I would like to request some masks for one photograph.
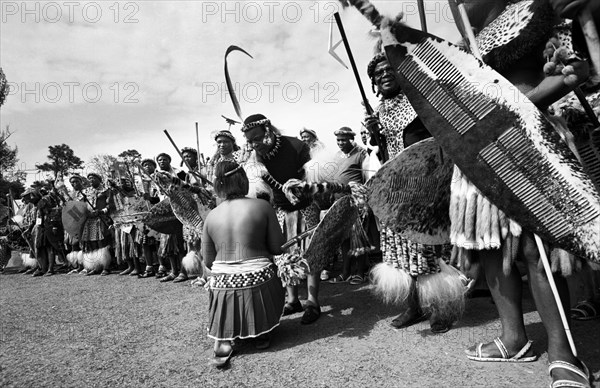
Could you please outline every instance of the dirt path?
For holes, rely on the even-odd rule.
[[[545,332],[529,297],[525,302],[527,330],[540,357],[538,362],[522,364],[477,363],[470,361],[463,355],[463,349],[475,342],[490,340],[499,334],[499,324],[494,306],[488,298],[470,299],[464,319],[447,334],[431,335],[427,322],[402,330],[390,328],[389,322],[395,311],[380,304],[372,295],[368,286],[322,284],[323,315],[314,325],[300,325],[301,314],[285,317],[274,333],[271,349],[257,352],[251,342],[236,343],[238,350],[228,370],[217,370],[209,365],[213,343],[205,336],[207,293],[204,289],[191,289],[188,284],[163,284],[153,279],[136,279],[114,275],[106,277],[61,274],[51,277],[33,278],[9,271],[0,275],[0,387],[158,386],[241,387],[410,387],[420,386],[497,387],[548,387]],[[600,374],[600,320],[575,323],[572,328],[580,355],[598,378]]]

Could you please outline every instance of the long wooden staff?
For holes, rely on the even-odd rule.
[[[545,270],[546,276],[550,285],[563,325],[565,332],[567,338],[572,352],[575,357],[577,357],[577,352],[570,329],[560,297],[560,296],[556,287],[555,281],[543,243],[540,237],[536,233],[534,236],[538,250],[540,254],[540,259],[542,262]]]
[[[199,139],[199,135],[198,122],[195,122],[195,126],[197,153],[197,161],[199,165],[201,161],[203,166],[204,164],[205,166],[204,155],[200,152]]]
[[[467,40],[471,52],[474,56],[480,60],[483,60],[476,41],[472,26],[468,17],[464,4],[464,0],[456,0],[456,2],[464,29],[465,36],[462,37]]]
[[[338,11],[334,15],[334,16],[348,56],[361,96],[366,111],[369,116],[373,115],[373,110],[369,103],[364,90],[350,46]],[[388,154],[386,146],[381,140],[378,134],[372,134],[375,138],[377,145],[378,146],[382,156],[382,161],[385,163],[388,159]]]
[[[289,240],[281,246],[282,250],[286,250],[290,247],[301,242],[312,235],[316,229],[318,225],[317,225],[294,237]]]
[[[211,182],[205,177],[200,173],[196,171],[194,171],[187,161],[183,158],[183,154],[177,146],[172,138],[166,129],[164,131],[165,134],[168,138],[180,157],[184,162],[188,168],[189,172],[193,175],[200,179],[205,183],[212,185],[212,182]]]

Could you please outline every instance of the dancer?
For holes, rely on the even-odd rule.
[[[294,237],[302,231],[301,224],[303,220],[307,229],[316,226],[319,221],[319,208],[311,201],[304,201],[293,205],[286,197],[282,190],[282,185],[291,179],[302,179],[305,173],[303,167],[310,159],[310,152],[308,146],[296,138],[281,135],[280,131],[263,114],[256,114],[246,117],[242,130],[247,141],[256,153],[257,161],[263,163],[268,173],[269,183],[273,190],[273,202],[277,212],[278,219],[287,239]],[[320,281],[320,273],[329,258],[322,258],[321,262],[311,263],[311,272],[307,279],[308,299],[304,308],[298,298],[298,290],[295,286],[287,288],[287,301],[284,312],[284,316],[304,311],[301,324],[309,324],[314,322],[319,318],[321,313],[318,296]]]
[[[269,333],[278,325],[284,308],[284,291],[273,262],[273,256],[283,253],[281,246],[284,241],[275,212],[265,200],[247,198],[249,184],[247,176],[241,166],[232,161],[223,161],[216,165],[214,189],[223,202],[210,212],[204,222],[202,252],[207,267],[213,271],[209,282],[209,314],[208,337],[215,340],[214,351],[214,366],[221,367],[225,365],[233,353],[233,339],[258,338],[257,349],[266,349],[270,344]]]
[[[383,256],[383,263],[376,265],[371,272],[376,292],[382,296],[384,300],[392,302],[402,308],[403,312],[391,321],[391,325],[396,328],[403,328],[429,318],[432,333],[446,333],[462,314],[464,303],[464,278],[447,266],[444,260],[449,260],[449,237],[445,239],[432,238],[431,232],[418,234],[413,230],[396,231],[382,225],[380,232],[380,243]],[[384,136],[390,160],[401,155],[405,148],[431,136],[424,126],[401,89],[396,76],[384,53],[379,53],[370,61],[367,70],[374,91],[382,98],[374,116],[365,117],[366,126],[373,137]],[[429,179],[431,174],[424,173],[416,179]],[[384,190],[395,190],[400,188],[385,187]],[[428,258],[424,264],[420,262],[424,256]],[[423,190],[416,190],[424,195],[429,195]],[[432,220],[412,220],[418,223]]]

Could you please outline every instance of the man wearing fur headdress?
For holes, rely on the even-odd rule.
[[[246,118],[242,129],[245,138],[256,154],[257,161],[264,164],[272,182],[268,182],[273,190],[273,203],[277,211],[279,221],[289,240],[299,234],[301,221],[305,222],[307,229],[317,225],[319,221],[319,211],[312,201],[303,202],[293,205],[286,197],[280,186],[291,179],[302,179],[305,173],[303,167],[310,159],[310,151],[308,146],[297,138],[280,135],[280,131],[263,114],[255,114]],[[308,299],[304,307],[304,314],[300,323],[309,324],[318,319],[321,312],[318,297],[318,293],[320,280],[319,276],[322,268],[311,268],[311,273],[308,277]],[[302,311],[303,307],[298,298],[298,291],[296,287],[287,287],[287,302],[284,309],[284,316]]]

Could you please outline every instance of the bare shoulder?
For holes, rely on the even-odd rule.
[[[204,222],[205,224],[211,222],[211,220],[218,216],[218,215],[220,212],[219,206],[217,206],[217,207],[213,209],[207,214],[205,219]]]

